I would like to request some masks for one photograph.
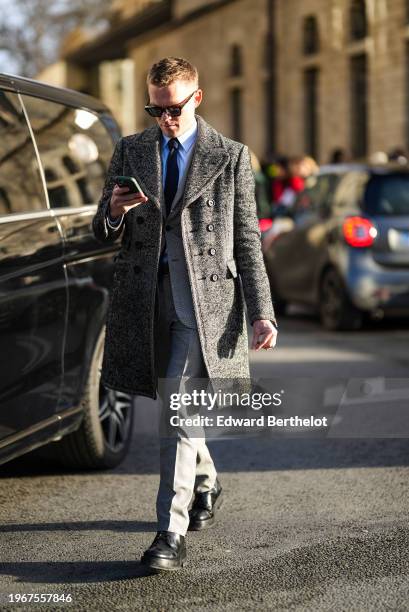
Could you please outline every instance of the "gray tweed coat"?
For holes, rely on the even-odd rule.
[[[181,225],[198,331],[208,375],[215,390],[215,381],[250,379],[247,329],[244,302],[251,323],[258,319],[268,319],[276,322],[269,285],[262,254],[256,209],[254,176],[251,167],[248,147],[224,136],[197,114],[198,134],[181,205]],[[112,243],[121,237],[121,248],[114,260],[114,272],[107,315],[105,343],[101,377],[102,383],[109,388],[156,399],[158,378],[166,376],[155,358],[155,332],[158,321],[158,308],[155,300],[163,218],[161,211],[163,200],[160,151],[161,129],[156,125],[141,132],[121,138],[116,144],[97,211],[91,224],[98,242]],[[115,175],[135,175],[149,201],[128,211],[119,230],[107,226],[105,216],[109,206]],[[207,256],[209,247],[216,247],[216,255]],[[215,231],[205,231],[211,221]],[[210,279],[215,272],[219,276],[217,281]],[[205,205],[213,199],[212,206]]]

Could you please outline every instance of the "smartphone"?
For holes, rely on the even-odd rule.
[[[140,192],[144,197],[144,194],[142,189],[135,178],[134,177],[126,176],[116,176],[114,180],[116,184],[121,187],[126,187],[130,188],[128,193],[136,193]]]

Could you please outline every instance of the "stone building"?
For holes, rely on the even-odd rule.
[[[115,0],[110,29],[90,41],[74,35],[66,43],[61,61],[42,73],[39,78],[82,90],[100,97],[114,110],[125,134],[144,129],[154,121],[142,110],[147,98],[145,81],[148,67],[166,54],[184,56],[198,66],[204,98],[199,112],[213,125],[227,135],[244,142],[261,158],[272,153],[311,154],[321,163],[327,161],[334,148],[343,148],[353,159],[359,159],[377,151],[409,146],[409,0]]]
[[[408,106],[407,102],[409,58],[409,2],[404,0],[284,0],[277,3],[276,35],[277,45],[277,95],[278,149],[295,153],[301,149],[315,156],[321,161],[327,161],[333,148],[342,147],[356,160],[380,150],[387,151],[397,146],[404,147],[408,146]]]

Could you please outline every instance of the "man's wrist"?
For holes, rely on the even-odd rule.
[[[123,214],[120,214],[114,217],[112,214],[111,210],[112,209],[108,208],[108,214],[110,221],[114,223],[117,222],[122,218]]]
[[[252,327],[256,321],[268,321],[272,323],[277,330],[278,330],[278,325],[276,321],[272,319],[270,319],[266,317],[259,317],[255,319],[254,318],[251,322]]]
[[[121,225],[124,214],[123,214],[118,217],[113,218],[111,215],[109,207],[106,213],[106,217],[108,225],[114,229],[116,229]]]

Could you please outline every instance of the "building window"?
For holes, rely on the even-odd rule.
[[[366,9],[366,5],[365,0],[352,0],[350,8],[350,37],[352,41],[363,39],[367,36],[367,26]]]
[[[234,43],[231,48],[230,76],[235,77],[242,76],[243,72],[242,57],[242,51],[240,46]]]
[[[365,54],[354,56],[350,59],[351,115],[351,151],[354,158],[364,157],[367,153],[367,120],[368,116],[367,101],[367,58]]]
[[[319,52],[319,39],[318,24],[317,20],[315,16],[308,16],[304,19],[303,28],[303,55],[310,55]]]
[[[232,126],[232,137],[234,140],[241,141],[242,139],[242,92],[240,88],[233,88],[230,93],[231,110]]]
[[[409,41],[406,41],[405,46],[405,93],[406,101],[405,99],[406,119],[406,145],[409,150]]]
[[[275,123],[274,119],[276,114],[275,109],[275,99],[274,82],[273,78],[268,78],[264,83],[265,116],[265,149],[266,155],[270,155],[274,148],[275,140]]]
[[[319,70],[316,68],[309,68],[304,71],[304,146],[306,153],[317,159],[318,157],[318,111],[319,97],[318,93],[319,77]]]
[[[275,63],[274,42],[273,37],[271,32],[267,32],[265,36],[263,50],[264,50],[263,59],[263,67],[265,71],[265,79],[263,85],[264,92],[265,140],[265,154],[268,158],[273,151],[275,143],[275,119],[276,114],[275,109]]]
[[[271,66],[273,61],[274,48],[273,39],[271,32],[266,32],[264,39],[264,43],[262,47],[261,67],[269,72],[271,70]]]

